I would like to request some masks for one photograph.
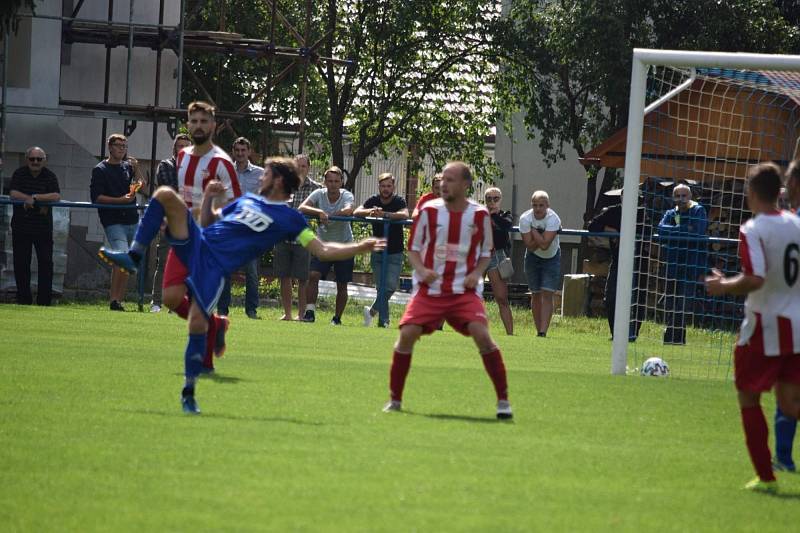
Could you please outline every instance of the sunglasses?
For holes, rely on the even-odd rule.
[[[33,162],[41,162],[45,159],[42,157],[28,157],[28,161]]]
[[[493,202],[500,201],[501,199],[501,197],[497,196],[488,196],[485,198],[487,202]]]

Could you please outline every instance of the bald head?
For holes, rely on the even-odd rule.
[[[442,173],[443,175],[449,170],[456,172],[465,180],[471,184],[472,180],[472,175],[471,171],[469,167],[466,163],[459,161],[454,161],[447,164],[444,168]]]
[[[686,211],[690,206],[692,198],[692,193],[690,188],[685,184],[679,184],[674,187],[672,195],[676,207],[681,211]]]

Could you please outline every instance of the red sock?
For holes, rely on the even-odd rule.
[[[188,319],[188,315],[191,304],[189,297],[186,294],[183,299],[179,305],[173,310],[178,316],[185,320]]]
[[[392,363],[390,371],[390,391],[391,399],[397,401],[402,401],[402,396],[406,378],[410,369],[411,357],[410,353],[407,354],[394,351]]]
[[[507,400],[508,396],[507,389],[507,385],[506,372],[501,353],[498,347],[493,351],[485,354],[481,354],[484,366],[494,386],[498,400]]]
[[[764,481],[774,481],[775,477],[772,469],[771,458],[768,442],[768,428],[767,423],[760,405],[753,407],[741,408],[741,413],[747,448],[754,467],[760,479]]]
[[[212,314],[208,323],[208,329],[206,339],[206,348],[203,360],[203,365],[205,368],[214,369],[213,356],[215,344],[217,327],[218,325],[218,315]]]

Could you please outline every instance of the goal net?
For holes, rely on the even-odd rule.
[[[751,216],[745,198],[745,179],[748,166],[770,160],[784,167],[795,157],[800,129],[800,63],[794,57],[796,71],[786,70],[788,57],[751,55],[637,51],[650,53],[649,58],[636,57],[631,92],[631,115],[627,135],[623,216],[616,317],[628,319],[615,324],[612,372],[639,373],[645,360],[658,356],[668,364],[672,377],[732,380],[732,349],[743,314],[743,297],[709,297],[703,288],[703,278],[712,267],[731,275],[739,271],[738,244],[739,227]]]

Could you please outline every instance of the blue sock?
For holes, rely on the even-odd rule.
[[[202,363],[206,347],[206,333],[201,334],[189,334],[185,355],[185,376],[188,384],[191,380],[193,386],[194,380],[200,375],[202,368]]]
[[[142,257],[152,240],[158,235],[165,213],[163,206],[157,199],[152,198],[140,221],[132,244],[129,250]]]
[[[792,450],[793,440],[795,436],[797,421],[784,415],[780,409],[776,407],[775,420],[774,424],[776,456],[779,461],[786,465],[793,465],[792,454]]]

